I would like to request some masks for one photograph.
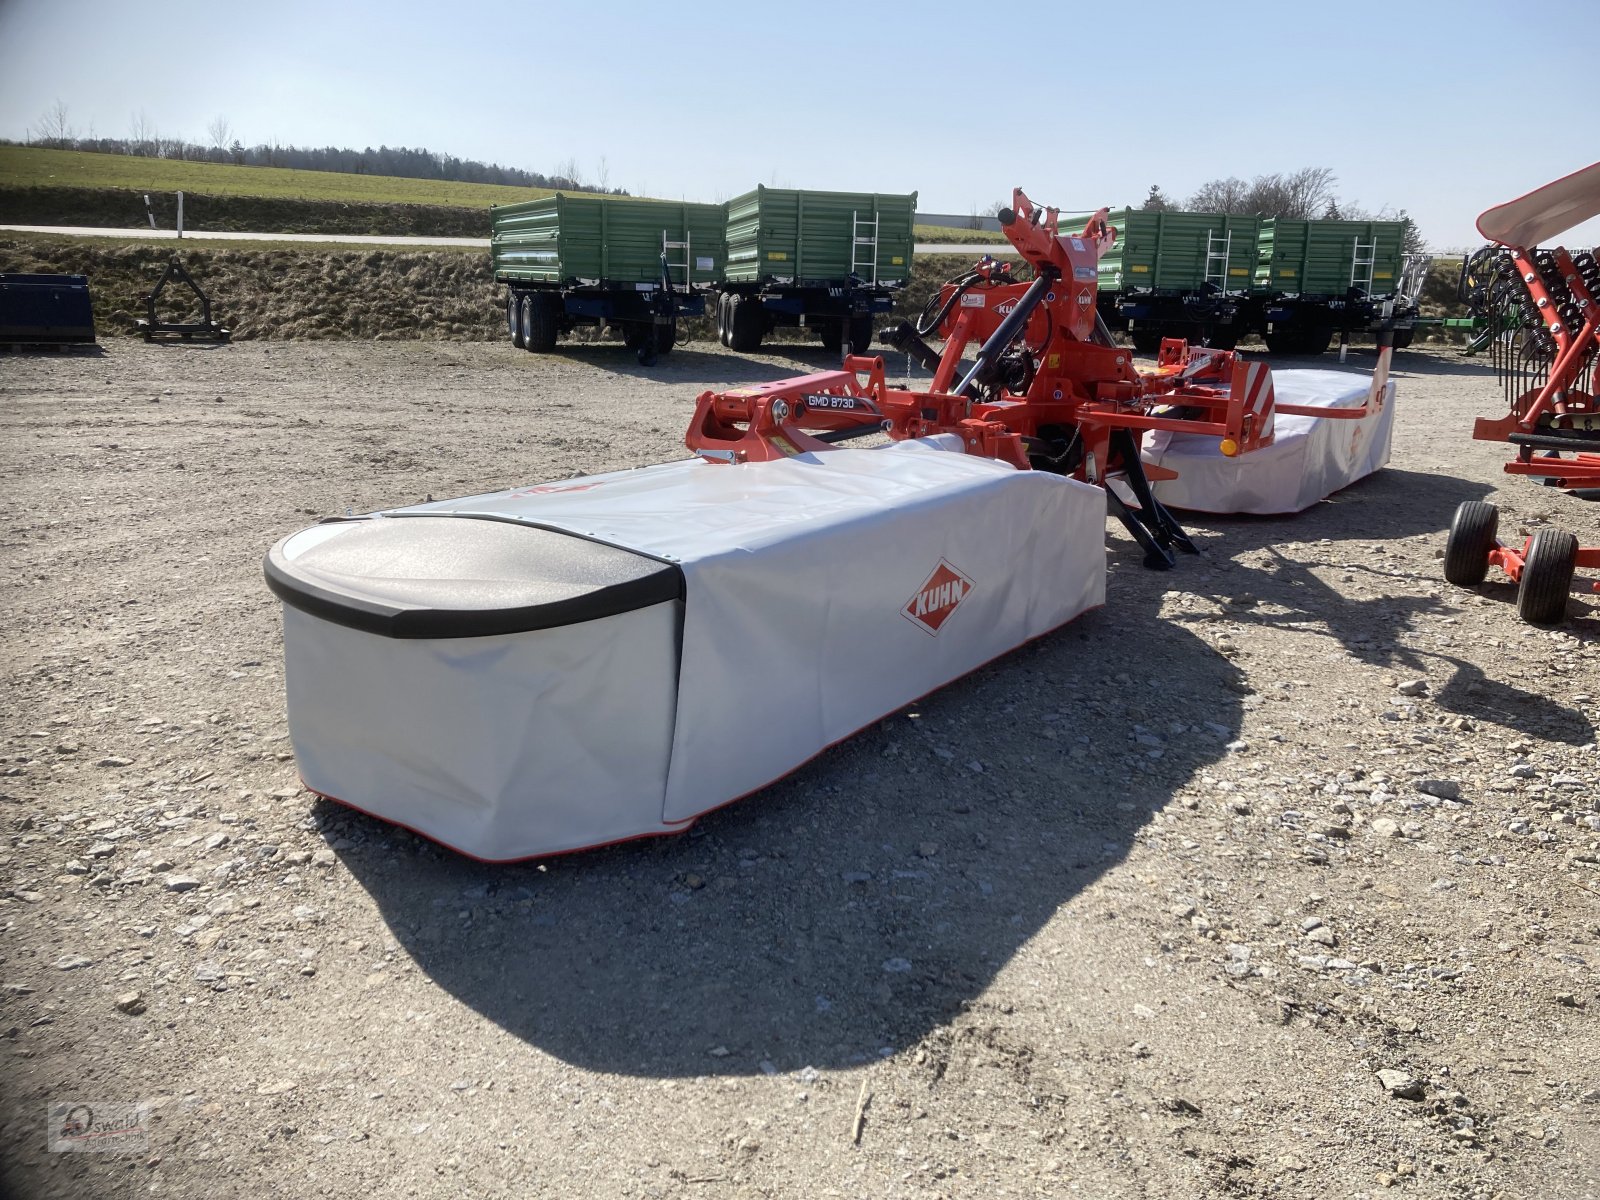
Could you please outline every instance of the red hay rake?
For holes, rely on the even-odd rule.
[[[1491,344],[1492,359],[1505,388],[1509,411],[1502,417],[1477,419],[1472,436],[1478,440],[1507,442],[1517,449],[1505,472],[1532,478],[1587,500],[1600,500],[1600,338],[1600,265],[1592,252],[1569,253],[1563,246],[1539,248],[1539,244],[1600,213],[1600,162],[1481,214],[1477,228],[1494,243],[1477,252],[1464,267],[1462,293],[1497,332]],[[1447,539],[1444,567],[1447,581],[1467,588],[1482,583],[1493,565],[1518,584],[1518,615],[1535,624],[1554,624],[1563,618],[1576,568],[1600,569],[1600,546],[1583,546],[1572,532],[1552,527],[1541,528],[1517,546],[1498,541],[1498,509],[1474,500],[1458,507]]]

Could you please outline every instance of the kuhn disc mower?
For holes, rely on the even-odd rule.
[[[1600,264],[1591,250],[1571,255],[1563,246],[1538,247],[1600,212],[1600,162],[1484,212],[1478,219],[1478,230],[1493,242],[1464,263],[1461,292],[1493,332],[1490,355],[1503,383],[1509,412],[1503,417],[1477,419],[1472,436],[1477,440],[1509,442],[1517,451],[1505,472],[1529,477],[1587,500],[1600,499],[1600,352]],[[1446,543],[1444,570],[1447,581],[1467,588],[1482,583],[1493,564],[1518,584],[1518,615],[1531,623],[1552,624],[1563,619],[1576,567],[1600,568],[1600,546],[1584,546],[1568,531],[1546,526],[1516,545],[1498,541],[1498,510],[1490,503],[1472,501],[1458,507]]]
[[[948,339],[938,354],[908,324],[886,335],[934,370],[928,391],[890,388],[881,358],[848,357],[843,369],[698,397],[685,461],[325,522],[280,541],[266,559],[267,581],[283,602],[289,723],[301,775],[309,788],[487,860],[517,859],[683,829],[702,813],[761,788],[857,730],[1104,601],[1107,505],[1160,568],[1194,545],[1154,496],[1149,481],[1174,472],[1142,463],[1139,439],[1157,431],[1213,439],[1221,456],[1243,461],[1271,446],[1281,405],[1267,366],[1168,340],[1155,370],[1140,371],[1095,316],[1096,258],[1108,232],[1102,215],[1066,236],[1018,190],[1001,222],[1034,273],[1026,282],[990,261],[942,289],[935,322]],[[871,435],[883,444],[868,449],[844,443]],[[1294,412],[1330,416],[1314,403]]]

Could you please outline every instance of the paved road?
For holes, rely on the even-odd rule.
[[[444,237],[211,231],[189,231],[188,240],[215,241],[275,241],[293,243],[315,243],[412,246],[444,246],[474,248],[488,248],[489,239]],[[143,228],[59,227],[27,225],[0,225],[0,231],[37,233],[68,236],[131,239],[177,240],[175,231]],[[1015,251],[1008,245],[986,244],[918,244],[914,251],[919,254],[950,254],[976,256],[983,253],[1014,255]]]
[[[298,243],[376,244],[404,246],[451,246],[485,248],[489,246],[489,239],[413,236],[360,235],[212,231],[190,231],[184,240],[271,241]],[[55,227],[24,225],[0,225],[0,231],[38,233],[82,237],[98,237],[130,239],[178,240],[175,231],[144,228]]]
[[[975,258],[984,253],[997,256],[1017,256],[1017,252],[1010,244],[998,243],[986,243],[976,244],[918,244],[915,248],[916,254],[933,255],[937,254],[956,255],[970,255]]]

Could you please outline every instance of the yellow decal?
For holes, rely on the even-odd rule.
[[[1132,273],[1148,273],[1149,267],[1143,264],[1135,264],[1130,267]]]
[[[1060,355],[1056,353],[1052,353],[1047,356],[1047,369],[1054,370],[1058,369],[1060,364]]]
[[[1295,277],[1296,273],[1295,269],[1289,268],[1280,268],[1277,274],[1281,277]]]
[[[1230,276],[1246,276],[1249,274],[1249,270],[1245,268],[1230,268],[1228,272]]]
[[[1374,280],[1385,280],[1392,279],[1392,273],[1386,271],[1384,272],[1375,272],[1373,276]]]
[[[770,251],[766,254],[769,261],[786,261],[788,257],[786,252],[780,251]]]
[[[782,453],[787,456],[795,456],[800,453],[796,447],[786,439],[780,436],[773,435],[768,438],[770,443]]]
[[[891,265],[897,266],[904,265],[904,260],[902,256],[893,256],[891,259]]]

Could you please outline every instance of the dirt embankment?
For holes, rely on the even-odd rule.
[[[185,193],[184,226],[197,231],[282,232],[396,236],[439,236],[487,238],[490,234],[490,209],[434,205],[391,204]],[[0,187],[0,224],[126,228],[147,225],[145,194],[139,191],[105,188],[51,187]],[[176,198],[172,192],[150,194],[151,209],[162,228],[175,228]]]
[[[503,334],[499,289],[491,277],[487,255],[399,250],[338,251],[319,249],[183,251],[185,266],[211,297],[213,315],[239,338],[487,340]],[[78,243],[37,243],[0,240],[0,271],[81,273],[89,277],[98,335],[132,334],[146,309],[140,297],[155,285],[173,252],[167,246]],[[197,307],[187,289],[173,284],[161,294],[160,313],[165,319],[190,320]]]
[[[184,249],[184,264],[211,297],[214,315],[240,339],[404,339],[482,341],[503,338],[502,288],[494,282],[486,253],[309,247],[266,250]],[[105,336],[133,334],[146,309],[140,297],[154,286],[174,250],[168,245],[0,239],[0,272],[70,273],[88,275],[98,334]],[[902,295],[898,310],[915,315],[938,284],[966,264],[964,257],[918,259],[911,283]],[[186,289],[175,285],[162,294],[161,316],[176,320],[191,319],[192,299]],[[686,321],[683,333],[692,339],[712,336],[709,321]]]

